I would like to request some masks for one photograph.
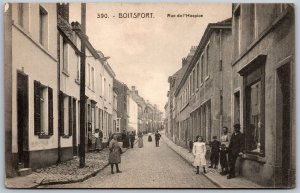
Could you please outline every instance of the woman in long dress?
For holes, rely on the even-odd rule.
[[[142,132],[139,132],[138,135],[138,147],[141,148],[143,147],[143,136]]]
[[[196,174],[199,174],[199,167],[202,166],[203,168],[203,173],[206,173],[205,167],[206,165],[206,158],[205,160],[206,149],[205,142],[204,144],[202,136],[199,136],[197,140],[193,145],[193,149],[194,161],[193,165],[197,167],[197,171]]]
[[[95,147],[96,151],[100,151],[101,149],[101,144],[99,136],[99,129],[96,129],[95,132],[94,136],[95,138]]]
[[[111,164],[111,173],[114,174],[113,167],[115,164],[116,166],[116,171],[117,173],[121,173],[121,171],[119,169],[118,164],[121,163],[121,155],[120,155],[122,150],[121,149],[117,140],[117,135],[115,134],[114,133],[113,138],[110,142],[109,145],[110,154],[109,155],[109,161],[108,159],[110,166]]]

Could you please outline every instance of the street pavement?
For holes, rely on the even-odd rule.
[[[111,174],[111,170],[110,165],[101,171],[95,176],[83,182],[65,184],[49,185],[41,186],[38,188],[219,188],[202,174],[196,174],[194,168],[171,149],[169,147],[163,140],[160,140],[160,147],[155,147],[155,141],[148,142],[146,137],[144,137],[144,148],[138,148],[136,143],[134,149],[128,149],[127,152],[122,155],[122,160],[120,166],[119,166],[122,173]]]

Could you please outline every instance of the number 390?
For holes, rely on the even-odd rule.
[[[100,13],[102,14],[98,13],[97,16],[97,18],[108,18],[108,14],[106,14]]]

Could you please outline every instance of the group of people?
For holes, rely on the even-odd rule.
[[[133,148],[135,140],[135,133],[136,132],[132,131],[131,132],[123,130],[122,136],[123,148]]]
[[[224,142],[228,142],[228,133],[227,135],[228,130],[225,126],[223,129],[223,134],[221,138],[222,143],[217,140],[217,136],[213,136],[213,141],[209,143],[211,148],[210,165],[208,168],[218,169],[219,161],[221,166],[221,175],[225,175],[228,174],[227,178],[230,179],[235,177],[235,164],[238,157],[243,154],[244,148],[244,139],[243,135],[240,131],[240,124],[234,124],[234,132],[231,137],[228,148]],[[202,167],[203,169],[203,173],[206,173],[206,160],[205,156],[207,152],[205,143],[202,136],[197,136],[195,142],[190,145],[192,152],[194,156],[194,164],[197,168],[196,174],[199,174],[199,168]]]

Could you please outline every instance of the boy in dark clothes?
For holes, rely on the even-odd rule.
[[[209,168],[213,168],[217,169],[219,161],[219,151],[221,143],[217,140],[217,136],[213,136],[213,140],[210,144],[211,148],[211,157],[210,155],[211,166],[209,166]]]
[[[228,172],[228,161],[227,159],[228,149],[225,144],[223,144],[221,145],[220,154],[220,158],[221,170],[222,170],[220,174],[222,175],[226,175]]]

